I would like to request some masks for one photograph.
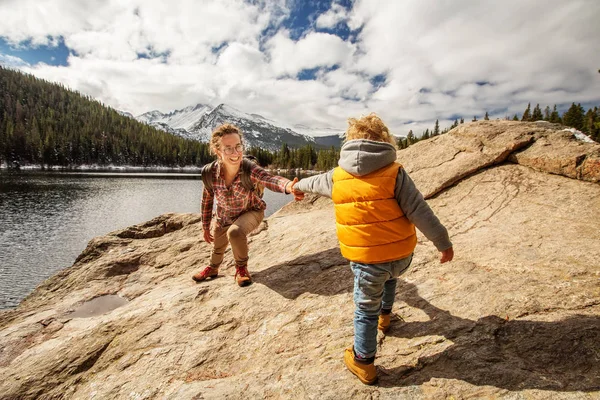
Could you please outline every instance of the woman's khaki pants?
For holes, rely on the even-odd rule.
[[[229,226],[219,227],[213,222],[213,235],[214,241],[210,264],[213,267],[219,267],[223,260],[225,251],[229,243],[231,243],[232,250],[236,265],[241,266],[246,266],[248,259],[248,242],[247,238],[248,234],[258,227],[264,217],[264,210],[259,211],[249,211],[242,214]]]

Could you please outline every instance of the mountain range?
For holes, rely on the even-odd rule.
[[[218,126],[224,123],[231,123],[239,127],[243,132],[246,143],[251,147],[259,147],[272,151],[278,151],[284,143],[291,147],[301,147],[309,145],[319,148],[340,147],[344,136],[343,131],[330,128],[316,129],[301,125],[290,127],[277,123],[260,115],[245,113],[225,104],[220,104],[215,107],[203,104],[199,104],[166,113],[155,110],[133,117],[139,121],[145,123],[174,135],[202,142],[209,142],[212,131]],[[317,134],[322,135],[324,132],[326,136],[313,136]],[[131,117],[131,113],[121,113]]]

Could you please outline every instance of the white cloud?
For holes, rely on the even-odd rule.
[[[293,76],[304,69],[310,69],[318,67],[331,67],[338,64],[346,64],[350,62],[355,49],[354,45],[344,41],[336,35],[325,33],[311,32],[304,37],[297,41],[293,41],[289,36],[289,32],[281,30],[268,41],[266,45],[270,58],[271,65],[276,75],[280,76],[288,74]]]
[[[600,13],[600,4],[586,1],[563,2],[559,1],[529,1],[487,2],[465,1],[444,3],[429,1],[379,2],[376,8],[367,0],[358,0],[349,18],[354,27],[363,26],[358,39],[360,56],[356,62],[356,69],[376,74],[388,71],[388,84],[373,95],[373,101],[368,103],[385,115],[405,115],[405,120],[423,120],[429,122],[458,114],[470,121],[475,114],[481,118],[486,111],[501,110],[493,117],[522,112],[529,101],[547,104],[570,102],[600,101],[600,76],[597,72],[600,61],[600,53],[593,51],[600,33],[597,17]]]
[[[34,45],[57,45],[60,37],[73,52],[66,66],[16,64],[25,70],[52,81],[58,81],[114,107],[137,114],[153,109],[167,111],[197,103],[227,103],[246,112],[257,113],[284,123],[345,129],[346,119],[373,111],[379,114],[395,133],[404,134],[411,128],[419,133],[438,119],[443,128],[456,114],[468,121],[489,111],[492,118],[522,113],[528,102],[553,105],[574,102],[600,104],[600,52],[596,51],[600,28],[600,2],[581,0],[545,0],[490,2],[459,0],[453,2],[380,0],[375,7],[371,0],[356,0],[349,11],[334,1],[330,9],[316,18],[315,29],[334,29],[344,22],[354,31],[352,43],[333,34],[307,30],[295,41],[282,23],[290,13],[287,0],[268,1],[216,0],[167,2],[160,0],[5,0],[0,3],[0,35],[15,46],[27,39]],[[319,69],[314,80],[301,82],[295,78],[303,69]],[[380,74],[386,78],[382,87],[374,87],[369,80]]]
[[[31,65],[25,61],[18,57],[13,56],[0,53],[0,65],[10,68],[19,68],[28,67]]]
[[[345,7],[341,5],[334,2],[331,7],[328,11],[322,14],[317,18],[316,23],[317,28],[333,28],[337,26],[340,22],[345,21],[348,17],[348,12]]]

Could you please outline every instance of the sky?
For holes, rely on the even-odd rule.
[[[89,95],[116,109],[137,115],[152,110],[166,112],[200,103],[215,105],[225,103],[247,113],[255,113],[283,124],[345,130],[348,118],[376,112],[395,135],[406,135],[411,128],[418,135],[439,120],[442,129],[461,116],[468,122],[476,115],[480,120],[487,111],[492,119],[522,114],[529,102],[543,107],[556,104],[564,111],[573,101],[587,108],[600,104],[600,0],[587,0],[335,0],[1,0],[0,5],[0,64],[21,70]]]

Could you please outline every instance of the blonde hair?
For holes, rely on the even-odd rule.
[[[210,144],[210,149],[212,154],[216,155],[216,150],[220,150],[221,142],[221,138],[226,135],[231,134],[238,134],[240,138],[241,143],[243,144],[243,136],[241,130],[236,126],[232,124],[226,123],[217,127],[212,133]]]
[[[349,126],[346,132],[346,141],[357,139],[365,139],[382,142],[390,143],[397,149],[397,144],[395,139],[387,127],[379,117],[374,112],[358,119],[354,118],[349,118],[348,121]]]

